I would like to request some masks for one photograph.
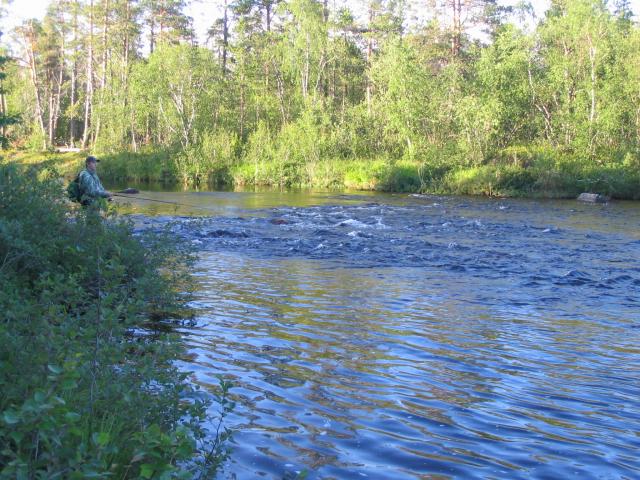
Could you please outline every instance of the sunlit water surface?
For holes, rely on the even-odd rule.
[[[420,196],[311,193],[174,192],[147,192],[138,195],[190,205],[185,207],[134,200],[128,210],[158,217],[134,216],[137,222],[150,226],[177,218],[174,233],[199,248],[197,326],[182,329],[190,349],[185,367],[193,371],[193,381],[215,391],[219,374],[233,382],[232,395],[238,404],[226,425],[235,430],[232,456],[220,478],[318,478],[327,479],[518,478],[640,479],[640,205],[631,202],[591,205],[568,201],[522,201]]]

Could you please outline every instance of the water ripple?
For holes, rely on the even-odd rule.
[[[418,196],[372,203],[367,197],[336,197],[334,205],[249,209],[206,219],[183,218],[172,228],[186,241],[200,241],[198,312],[197,327],[182,329],[190,347],[186,367],[193,370],[194,381],[214,390],[220,373],[234,382],[233,394],[239,406],[228,421],[236,430],[233,455],[223,478],[295,478],[297,472],[307,472],[307,478],[371,479],[472,478],[640,478],[640,338],[638,298],[640,291],[640,208],[625,203],[596,209],[565,202],[476,201]]]

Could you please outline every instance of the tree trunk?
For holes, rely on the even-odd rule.
[[[373,6],[370,2],[369,9],[369,37],[367,42],[366,61],[367,70],[366,75],[366,94],[367,110],[368,114],[371,114],[372,92],[371,72],[371,68],[373,49],[373,41],[372,32],[374,16]]]
[[[131,21],[131,0],[126,0],[125,18],[124,21],[126,27],[123,38],[122,53],[122,77],[123,93],[122,97],[123,101],[123,111],[129,111],[129,125],[131,141],[131,148],[135,153],[138,149],[135,128],[135,115],[133,109],[128,108],[129,102],[129,82],[130,68],[129,64],[130,60],[130,47],[131,43],[129,26]]]
[[[0,79],[0,113],[5,120],[8,112],[5,92],[4,91],[4,82]],[[7,135],[6,124],[7,123],[3,122],[1,128],[1,133],[3,141],[6,141]],[[0,145],[1,148],[5,145]]]
[[[72,113],[69,122],[69,144],[72,148],[75,144],[77,127],[77,123],[75,111],[75,105],[77,100],[78,64],[78,49],[77,45],[78,37],[78,10],[79,6],[76,0],[73,6],[74,10],[73,19],[73,41],[74,45],[73,54],[73,62],[71,72],[71,83],[70,104],[72,108]]]
[[[108,37],[109,29],[110,0],[105,0],[102,33],[102,56],[100,78],[100,90],[98,98],[99,102],[99,105],[104,105],[105,89],[107,81],[107,71],[109,55]],[[93,140],[93,144],[95,145],[99,137],[101,129],[101,118],[99,114],[95,120],[95,126]],[[97,112],[101,112],[100,108]]]
[[[269,0],[265,5],[266,25],[266,31],[269,32],[271,31],[271,17],[272,11],[271,13],[272,8],[272,4]]]
[[[589,145],[590,155],[594,155],[594,142],[597,132],[595,132],[595,127],[594,123],[596,118],[596,85],[597,81],[596,62],[597,49],[593,44],[593,39],[589,35],[589,48],[590,70],[591,83],[590,96],[591,103],[589,117]]]
[[[65,48],[64,35],[63,38],[60,53],[60,62],[56,88],[56,92],[54,96],[52,119],[50,129],[50,144],[53,145],[61,110],[62,90],[64,79],[64,54]]]
[[[452,4],[453,21],[452,28],[451,51],[452,56],[456,57],[459,55],[461,47],[462,25],[462,0],[452,0],[451,6]]]
[[[311,44],[310,39],[310,35],[307,31],[306,37],[305,48],[305,61],[302,74],[302,95],[305,101],[308,95],[308,91],[310,72],[310,52]]]
[[[89,36],[89,41],[87,57],[87,71],[86,86],[84,127],[82,143],[82,149],[86,148],[89,136],[90,118],[92,110],[93,94],[93,47],[94,25],[93,17],[94,1],[90,0],[90,10],[89,19],[90,23]]]
[[[149,14],[151,15],[150,22],[150,53],[153,54],[155,46],[155,19],[153,11]]]
[[[60,118],[64,77],[65,63],[66,39],[66,28],[63,27],[61,34],[61,42],[58,54],[58,61],[56,65],[58,69],[57,75],[53,76],[52,77],[55,83],[55,90],[52,84],[52,112],[50,124],[50,143],[52,146],[55,142],[58,123]],[[61,11],[58,11],[58,16],[57,20],[62,27],[64,24],[64,19]]]
[[[36,113],[38,122],[43,138],[43,150],[46,150],[47,146],[46,138],[47,134],[44,122],[44,113],[42,105],[42,100],[41,96],[34,49],[35,35],[32,22],[29,22],[28,33],[24,30],[22,31],[28,58],[30,74],[36,102]]]
[[[104,90],[106,83],[109,50],[108,45],[109,21],[110,0],[106,0],[105,3],[104,20],[102,32],[102,46],[103,50],[102,55],[102,65],[100,87]]]
[[[48,92],[48,111],[47,134],[47,141],[49,145],[53,145],[53,138],[54,136],[53,131],[54,119],[53,121],[54,111],[54,89],[53,85],[49,85]]]
[[[596,86],[596,57],[597,49],[592,45],[590,45],[589,52],[590,61],[591,67],[591,88],[590,93],[591,103],[589,119],[590,125],[592,125],[595,119],[596,113],[596,92],[595,94]]]
[[[228,24],[228,11],[227,0],[225,0],[224,3],[223,31],[223,46],[222,65],[223,75],[226,76],[227,70],[227,62],[228,40],[229,35]]]

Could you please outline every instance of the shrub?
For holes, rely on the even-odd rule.
[[[344,166],[347,162],[340,160],[332,160],[328,159],[317,163],[313,163],[305,165],[305,175],[309,180],[310,186],[322,188],[338,189],[344,187]]]
[[[104,160],[100,165],[100,177],[106,180],[115,181],[122,181],[126,180],[135,181],[161,181],[169,179],[175,180],[176,176],[176,172],[174,164],[170,161],[170,152],[147,150],[149,151],[131,152],[123,152],[115,154],[109,154],[99,157]]]
[[[373,190],[378,186],[380,179],[384,174],[387,164],[382,160],[360,160],[347,163],[344,179],[344,183],[347,188],[369,190]]]
[[[208,131],[203,134],[197,143],[172,156],[176,172],[181,181],[187,185],[199,185],[203,184],[218,185],[230,183],[231,179],[230,171],[238,156],[239,148],[239,137],[235,134],[221,129],[213,132]]]
[[[132,235],[132,225],[110,214],[104,221],[96,211],[80,211],[70,217],[59,182],[46,179],[37,182],[33,173],[21,174],[15,166],[0,166],[0,312],[0,440],[0,478],[155,478],[208,476],[225,455],[219,444],[196,462],[205,437],[206,404],[174,364],[183,349],[178,337],[154,328],[153,317],[166,317],[184,307],[189,286],[190,253],[163,234]],[[231,405],[224,399],[223,416]]]
[[[416,192],[420,191],[423,183],[420,174],[420,167],[416,162],[397,162],[391,165],[387,165],[383,174],[378,188],[385,191],[404,192]]]
[[[269,180],[271,176],[267,165],[271,164],[275,156],[275,149],[273,137],[266,124],[261,122],[250,136],[245,147],[242,164],[237,168],[235,168],[233,174],[234,182],[239,185],[262,185],[271,183]]]

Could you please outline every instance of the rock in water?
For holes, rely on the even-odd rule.
[[[579,201],[591,203],[606,203],[609,201],[609,197],[600,194],[590,193],[581,193],[577,199]]]

